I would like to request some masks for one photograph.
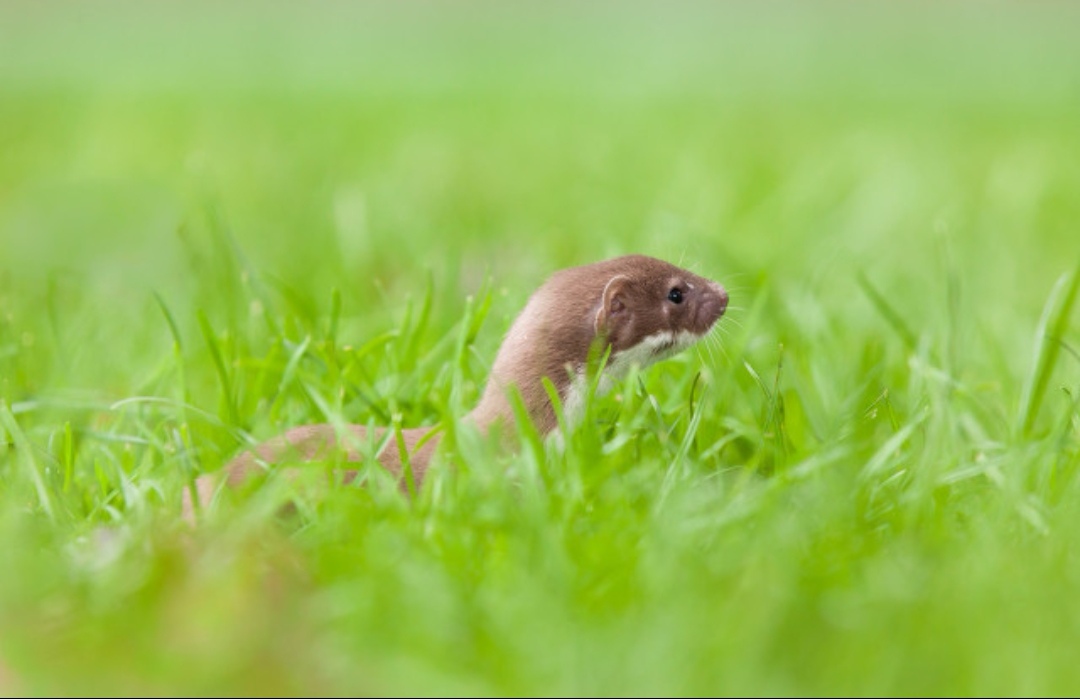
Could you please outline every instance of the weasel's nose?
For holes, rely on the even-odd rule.
[[[729,299],[728,294],[725,289],[721,284],[714,282],[711,285],[719,298],[719,315],[723,315],[727,307]]]
[[[719,284],[715,282],[711,282],[702,295],[700,303],[694,317],[695,330],[700,334],[707,332],[712,326],[724,313],[728,304],[728,295],[725,289]]]

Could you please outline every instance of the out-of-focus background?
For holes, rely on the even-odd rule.
[[[334,285],[371,304],[372,276],[396,293],[415,286],[422,266],[472,292],[485,273],[534,283],[553,268],[628,251],[647,252],[753,282],[765,274],[791,298],[811,294],[826,305],[850,299],[856,274],[865,274],[885,293],[902,293],[918,325],[922,304],[941,305],[947,268],[962,270],[965,297],[997,299],[992,312],[977,320],[998,328],[1031,327],[1053,279],[1065,269],[1074,244],[1078,90],[1077,10],[1067,3],[924,3],[863,7],[856,3],[312,3],[10,3],[0,10],[2,113],[0,248],[7,276],[28,282],[20,296],[52,283],[75,298],[97,288],[113,305],[112,319],[94,319],[107,339],[150,290],[182,289],[191,272],[181,252],[211,206],[253,262],[321,299]]]
[[[1067,3],[924,3],[862,7],[857,3],[312,3],[12,3],[2,9],[4,258],[27,273],[77,260],[88,275],[109,277],[110,261],[131,261],[124,275],[146,287],[173,281],[177,228],[206,197],[216,200],[248,255],[287,276],[304,278],[337,265],[384,270],[405,279],[417,260],[480,259],[497,273],[531,263],[537,275],[558,264],[644,247],[667,256],[729,259],[737,271],[817,281],[838,258],[887,284],[890,276],[924,275],[933,284],[935,245],[949,240],[958,261],[972,260],[987,272],[970,277],[979,295],[997,288],[1037,304],[1047,289],[1031,282],[1061,272],[1054,245],[1070,236],[1077,94],[1076,10]],[[1017,228],[1025,228],[1027,245],[1012,245]],[[986,214],[985,200],[1001,204],[994,218]]]
[[[156,692],[809,693],[1074,693],[1080,685],[1068,648],[1080,623],[1074,550],[1078,337],[1068,278],[1080,255],[1080,6],[1072,3],[50,2],[0,4],[0,456],[0,561],[0,693]],[[307,352],[349,351],[397,326],[404,336],[426,297],[431,323],[408,351],[426,351],[486,293],[492,304],[459,386],[474,397],[502,333],[530,292],[551,270],[630,252],[653,254],[726,282],[733,300],[718,347],[657,374],[658,393],[699,371],[714,391],[705,421],[716,441],[679,453],[703,473],[684,500],[655,500],[651,485],[627,500],[581,500],[581,520],[517,520],[512,506],[423,525],[392,508],[348,515],[363,524],[345,533],[314,513],[298,532],[253,535],[192,554],[182,535],[154,538],[174,517],[181,452],[216,467],[238,443],[230,425],[268,436],[280,425],[320,417],[310,401],[272,402]],[[407,420],[438,417],[424,387],[443,380],[428,363],[393,360],[362,376],[360,358],[319,376],[333,393],[341,375],[400,396]],[[830,463],[851,463],[860,478],[806,491],[784,490],[783,459],[801,479]],[[743,469],[770,479],[753,498],[708,476]],[[188,406],[166,421],[149,408],[158,399]],[[919,468],[947,470],[917,489]]]

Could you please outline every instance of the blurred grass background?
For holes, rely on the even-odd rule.
[[[1076,489],[1080,331],[1071,309],[1080,254],[1080,9],[1069,3],[66,3],[5,2],[0,8],[0,501],[0,693],[754,693],[1075,693],[1080,683],[1072,652],[1080,623]],[[727,283],[733,302],[717,347],[665,362],[596,407],[619,425],[579,432],[565,455],[501,457],[462,442],[463,475],[440,477],[412,507],[388,490],[332,492],[281,524],[268,498],[241,500],[191,538],[178,523],[179,490],[194,471],[215,469],[237,448],[240,430],[262,437],[333,411],[366,423],[399,411],[409,425],[461,414],[478,392],[502,334],[531,291],[551,270],[632,251],[660,256]]]

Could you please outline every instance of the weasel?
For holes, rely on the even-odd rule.
[[[722,285],[658,259],[640,255],[631,255],[557,271],[533,294],[509,330],[496,356],[493,369],[479,403],[466,417],[483,433],[495,424],[511,424],[514,418],[507,391],[515,386],[539,434],[547,436],[557,427],[556,413],[542,382],[545,377],[552,382],[569,417],[583,403],[586,365],[592,351],[610,352],[601,377],[601,390],[635,364],[644,367],[681,351],[705,336],[727,309],[728,295]],[[384,441],[382,429],[370,437],[363,425],[346,425],[349,439],[339,442],[337,429],[328,423],[297,426],[240,454],[223,468],[225,482],[233,487],[261,468],[260,462],[321,460],[343,453],[348,461],[361,461],[364,453],[356,448],[373,437],[376,443],[387,442],[376,458],[396,477],[403,478],[402,450],[393,435]],[[441,437],[432,426],[401,430],[413,482],[419,487]],[[221,476],[209,473],[196,479],[196,492],[202,505],[208,504]],[[185,491],[184,515],[191,519],[192,505]],[[350,481],[358,472],[352,469],[344,475]]]

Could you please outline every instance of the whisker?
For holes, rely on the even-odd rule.
[[[699,360],[706,364],[711,365],[712,361],[711,355],[706,362],[706,359],[702,352],[708,353],[709,334],[705,334],[695,348],[698,354]]]
[[[730,364],[732,360],[721,340],[719,331],[716,334],[712,335],[710,339],[715,345],[720,354],[721,354],[727,363]]]
[[[713,351],[714,347],[720,350],[720,346],[715,343],[718,337],[717,335],[710,335],[706,343],[706,347],[708,347],[708,356],[711,359],[714,366],[716,365],[716,355]]]
[[[737,318],[732,317],[728,317],[725,325],[731,324],[735,325],[742,330],[746,329],[743,323]],[[725,326],[719,326],[723,328]]]
[[[695,351],[697,355],[699,362],[706,365],[710,365],[710,362],[706,360],[702,353],[703,346],[704,348],[707,343],[700,343],[695,347]]]

